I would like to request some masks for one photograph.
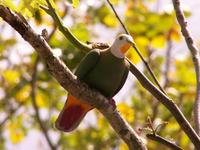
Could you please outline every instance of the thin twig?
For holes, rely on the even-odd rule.
[[[172,0],[178,22],[181,28],[182,35],[184,36],[187,46],[189,49],[191,53],[194,66],[196,75],[196,94],[194,108],[194,122],[196,131],[199,136],[200,134],[200,52],[198,48],[196,46],[193,39],[192,38],[190,34],[188,29],[187,28],[187,24],[186,20],[184,16],[184,14],[180,7],[180,1],[178,0]]]
[[[99,109],[99,110],[105,117],[116,132],[127,144],[130,150],[145,150],[147,149],[145,145],[137,134],[128,124],[121,116],[118,111],[111,106],[107,98],[106,98],[98,92],[91,89],[85,84],[78,80],[67,67],[58,57],[54,56],[48,44],[43,37],[35,33],[30,26],[26,24],[20,19],[18,15],[14,13],[7,8],[0,4],[0,16],[16,30],[23,37],[25,41],[28,41],[31,46],[37,51],[47,64],[48,67],[51,74],[55,77],[62,87],[66,89],[70,93],[79,99],[79,100],[89,104]]]
[[[158,129],[167,124],[167,122],[162,122],[164,123],[158,124],[155,128],[155,126],[152,121],[150,117],[147,118],[148,123],[146,123],[146,127],[142,128],[139,128],[139,131],[147,131],[152,133],[148,133],[147,132],[146,137],[161,144],[165,145],[165,146],[174,150],[183,150],[174,142],[176,141],[172,142],[172,140],[168,140],[162,137],[157,134],[158,130]]]
[[[148,123],[146,125],[148,126],[144,128],[141,128],[138,130],[143,131],[147,130],[149,131],[150,129],[151,133],[146,134],[146,137],[161,144],[165,145],[165,146],[174,150],[182,150],[182,148],[181,148],[174,142],[168,140],[162,137],[157,134],[158,130],[158,129],[167,124],[167,122],[164,122],[160,124],[155,127],[155,126],[152,121],[150,117],[147,118]]]
[[[64,35],[68,40],[73,41],[73,44],[77,47],[78,47],[82,50],[87,52],[91,50],[91,47],[88,45],[78,40],[71,32],[68,28],[64,26],[62,21],[60,17],[56,12],[49,0],[46,0],[46,1],[48,5],[48,7],[43,6],[39,7],[42,9],[52,17],[56,23],[59,29]]]
[[[140,51],[136,45],[136,44],[131,45],[133,46],[133,47],[136,51],[142,61],[146,67],[153,79],[156,84],[163,93],[166,94],[166,93],[159,83],[157,79],[149,65],[142,55]],[[111,0],[107,0],[108,3],[112,9],[116,17],[122,26],[126,33],[127,34],[131,35],[130,34],[128,31],[128,30],[120,18],[111,2],[109,1]]]
[[[36,86],[37,76],[37,71],[38,73],[37,67],[39,62],[39,58],[38,56],[35,62],[34,69],[33,71],[31,84],[32,90],[31,92],[32,102],[35,112],[35,116],[37,121],[38,122],[41,129],[51,149],[52,150],[56,150],[56,148],[52,142],[48,134],[48,131],[44,124],[44,123],[40,117],[39,110],[39,109],[36,102],[36,92],[37,84]]]
[[[59,145],[53,145],[53,144],[48,134],[48,132],[45,126],[41,124],[45,124],[44,123],[40,117],[39,112],[39,108],[38,108],[36,103],[35,100],[35,92],[37,88],[36,83],[37,79],[38,65],[40,61],[40,58],[37,54],[36,60],[34,64],[34,70],[33,70],[34,72],[32,76],[32,101],[35,112],[36,117],[41,129],[42,129],[42,131],[49,145],[52,150],[56,150]],[[56,31],[56,26],[54,25],[53,29],[50,34],[45,37],[47,42],[50,41],[50,40]],[[67,13],[68,9],[67,7],[66,7],[63,14],[61,18],[64,18]]]
[[[23,104],[24,103],[20,103],[16,108],[12,109],[10,113],[0,122],[0,127],[1,129],[3,125],[4,127],[4,125],[13,115],[14,114],[20,109]]]
[[[146,137],[152,140],[162,144],[174,150],[184,150],[182,148],[176,145],[177,144],[164,138],[156,134],[147,134]]]
[[[154,126],[154,125],[150,117],[148,117],[148,127],[151,129],[152,133],[146,134],[146,137],[152,140],[157,141],[157,142],[166,146],[174,150],[182,150],[182,148],[181,148],[177,145],[175,144],[177,143],[168,140],[162,137],[157,134],[159,128],[167,124],[167,122],[164,122],[160,124],[155,127]]]
[[[197,149],[200,149],[200,139],[199,137],[191,126],[190,124],[185,117],[176,104],[168,97],[164,94],[156,87],[149,81],[149,79],[144,76],[142,72],[141,72],[136,68],[134,64],[133,64],[127,59],[131,65],[130,68],[131,73],[135,76],[144,88],[148,91],[160,102],[170,111],[175,118],[179,124],[180,126],[186,134],[190,139]]]
[[[141,59],[145,65],[147,69],[152,77],[154,81],[161,91],[166,95],[167,95],[164,89],[162,88],[157,79],[153,72],[148,63],[143,57],[138,48],[135,43],[134,45],[133,43],[133,48],[134,48]]]
[[[166,89],[169,83],[169,76],[171,57],[172,46],[172,42],[170,38],[169,37],[167,41],[166,54],[165,56],[166,60],[164,66],[164,70],[165,68],[163,75],[164,84],[163,82],[163,88]],[[155,119],[158,113],[159,103],[160,105],[159,101],[156,101],[154,105],[153,106],[152,120],[156,120]]]
[[[164,66],[165,66],[164,69],[165,69],[164,72],[163,77],[164,75],[164,80],[163,87],[166,88],[168,86],[169,82],[169,74],[171,61],[171,57],[172,47],[172,43],[171,39],[168,39],[167,43],[166,54],[165,56],[166,60]]]
[[[7,121],[13,117],[14,117],[14,116],[22,106],[23,104],[24,106],[25,102],[18,102],[18,106],[15,107],[15,109],[12,105],[10,100],[8,99],[12,98],[13,94],[14,92],[14,94],[26,84],[30,81],[28,81],[23,77],[21,77],[20,83],[15,86],[12,90],[11,92],[6,92],[5,97],[1,102],[5,104],[2,105],[6,105],[4,107],[8,108],[4,110],[6,111],[7,109],[8,111],[7,116],[2,120],[0,124],[0,128],[2,128],[7,122]],[[5,81],[3,78],[3,87],[5,87],[5,89],[9,89],[9,87],[6,83],[5,85]]]
[[[116,11],[114,7],[110,1],[111,0],[107,0],[107,1],[114,13],[116,17],[120,23],[124,30],[126,34],[130,35],[130,34],[125,25],[120,18]]]

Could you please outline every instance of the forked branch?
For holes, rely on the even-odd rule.
[[[73,95],[82,101],[91,105],[99,109],[99,110],[105,117],[116,132],[127,144],[130,150],[145,150],[147,149],[145,145],[137,134],[120,115],[117,110],[112,107],[109,103],[108,99],[107,99],[102,95],[99,92],[89,89],[87,85],[81,82],[76,78],[62,61],[58,57],[54,56],[49,45],[41,35],[36,34],[33,30],[29,25],[29,24],[19,17],[18,14],[14,13],[7,8],[0,4],[0,16],[18,32],[37,52],[43,59],[46,63],[50,72],[60,84],[64,88]]]
[[[198,48],[196,46],[193,39],[192,38],[190,34],[188,29],[187,28],[187,24],[186,20],[184,16],[184,14],[180,7],[180,1],[178,0],[172,0],[176,14],[177,19],[179,24],[181,28],[182,35],[184,36],[186,43],[191,53],[194,66],[196,75],[196,94],[194,108],[194,118],[195,128],[198,135],[200,136],[200,52]]]
[[[155,87],[149,79],[145,77],[145,75],[138,70],[135,66],[135,65],[130,62],[130,70],[132,73],[138,80],[142,85],[148,91],[160,102],[170,111],[177,121],[178,122],[180,126],[190,139],[195,146],[195,147],[200,149],[200,139],[183,114],[174,102],[168,97],[162,91]],[[52,11],[56,11],[50,7],[49,9]],[[57,25],[63,25],[59,23],[58,23]],[[65,33],[61,31],[64,35]],[[80,47],[76,47],[79,48],[80,50]],[[51,15],[51,13],[48,14]],[[55,20],[54,20],[55,22],[57,21]],[[72,41],[71,41],[72,43],[74,42]],[[69,34],[71,33],[70,31]],[[47,1],[49,0],[45,0]],[[65,28],[67,28],[66,26]],[[69,38],[68,40],[70,40]]]

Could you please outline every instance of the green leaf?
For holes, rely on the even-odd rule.
[[[71,30],[75,36],[76,37],[81,40],[85,41],[89,41],[90,40],[89,36],[88,31],[85,24],[83,23],[78,23],[74,25]]]

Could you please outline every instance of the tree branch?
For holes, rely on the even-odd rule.
[[[156,84],[163,93],[166,94],[166,93],[162,87],[159,83],[151,68],[147,62],[142,55],[139,49],[136,45],[137,44],[133,44],[132,46],[135,50],[142,61],[150,74]],[[130,34],[128,31],[128,30],[121,20],[114,7],[110,1],[111,0],[107,0],[107,1],[114,13],[116,17],[122,26],[126,33],[127,34],[131,35]]]
[[[37,87],[36,83],[37,79],[37,74],[38,70],[37,68],[39,61],[39,57],[37,57],[37,58],[34,65],[34,69],[33,71],[31,84],[32,90],[31,92],[32,102],[35,112],[35,116],[37,121],[38,122],[41,129],[51,149],[52,150],[56,150],[56,148],[53,144],[48,134],[48,131],[45,126],[44,123],[40,117],[39,110],[39,109],[36,102],[36,91]]]
[[[168,39],[167,42],[166,55],[165,56],[166,60],[164,65],[165,67],[164,66],[165,69],[163,75],[164,73],[164,82],[163,87],[166,88],[167,87],[169,83],[168,84],[169,80],[169,74],[171,61],[171,57],[172,47],[172,43],[171,39]]]
[[[114,7],[110,1],[111,0],[107,0],[107,1],[109,5],[113,11],[116,17],[120,23],[125,32],[125,33],[130,35],[130,34],[124,23],[122,21],[117,13],[117,12]]]
[[[146,134],[147,138],[152,139],[150,140],[156,141],[174,150],[184,150],[175,144],[177,143],[175,143],[164,138],[156,134],[147,134],[147,136]]]
[[[133,63],[130,67],[130,70],[133,74],[138,80],[144,88],[148,91],[160,102],[170,111],[177,121],[182,129],[190,139],[194,145],[195,145],[196,149],[200,149],[200,139],[199,137],[189,123],[183,114],[175,103],[168,97],[164,94],[147,79],[135,66]],[[130,60],[129,63],[131,63]]]
[[[165,90],[169,83],[169,76],[171,57],[172,46],[172,42],[169,35],[168,34],[167,43],[166,52],[165,56],[166,60],[164,66],[165,69],[163,73],[163,77],[164,81],[163,85],[162,85]],[[158,113],[159,103],[160,105],[159,101],[156,101],[154,105],[153,106],[152,120],[156,120],[155,119]]]
[[[188,29],[187,28],[187,23],[185,18],[183,12],[180,7],[180,1],[178,0],[172,0],[176,14],[177,20],[181,28],[182,35],[184,36],[187,46],[189,49],[191,53],[193,62],[195,68],[196,78],[196,94],[194,108],[194,118],[195,128],[198,135],[200,135],[200,52],[199,50],[194,43],[194,42],[190,34]]]
[[[182,150],[182,148],[180,148],[180,147],[175,144],[177,143],[168,140],[162,137],[157,134],[158,130],[158,129],[167,124],[167,122],[162,122],[164,123],[159,124],[155,127],[153,126],[155,126],[152,121],[150,117],[148,117],[148,125],[147,123],[148,129],[149,127],[152,132],[152,133],[146,135],[146,137],[152,140],[157,141],[157,142],[166,146],[174,150]]]
[[[130,150],[146,150],[146,147],[139,136],[137,134],[120,115],[117,110],[112,107],[109,103],[108,99],[107,99],[102,95],[99,92],[89,89],[87,85],[79,81],[71,72],[60,59],[53,55],[51,49],[45,40],[39,35],[35,33],[29,25],[25,22],[16,14],[11,11],[7,8],[0,4],[0,16],[9,24],[34,48],[47,64],[48,68],[51,73],[62,86],[64,88],[70,93],[79,99],[99,109],[99,110],[107,119],[113,128],[118,134],[127,144]]]

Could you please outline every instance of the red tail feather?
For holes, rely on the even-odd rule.
[[[77,99],[71,95],[69,95],[66,102],[64,107],[60,114],[59,115],[58,119],[56,121],[56,128],[65,132],[69,132],[75,129],[80,123],[88,111],[90,111],[93,107],[89,105],[85,104],[81,102]]]

